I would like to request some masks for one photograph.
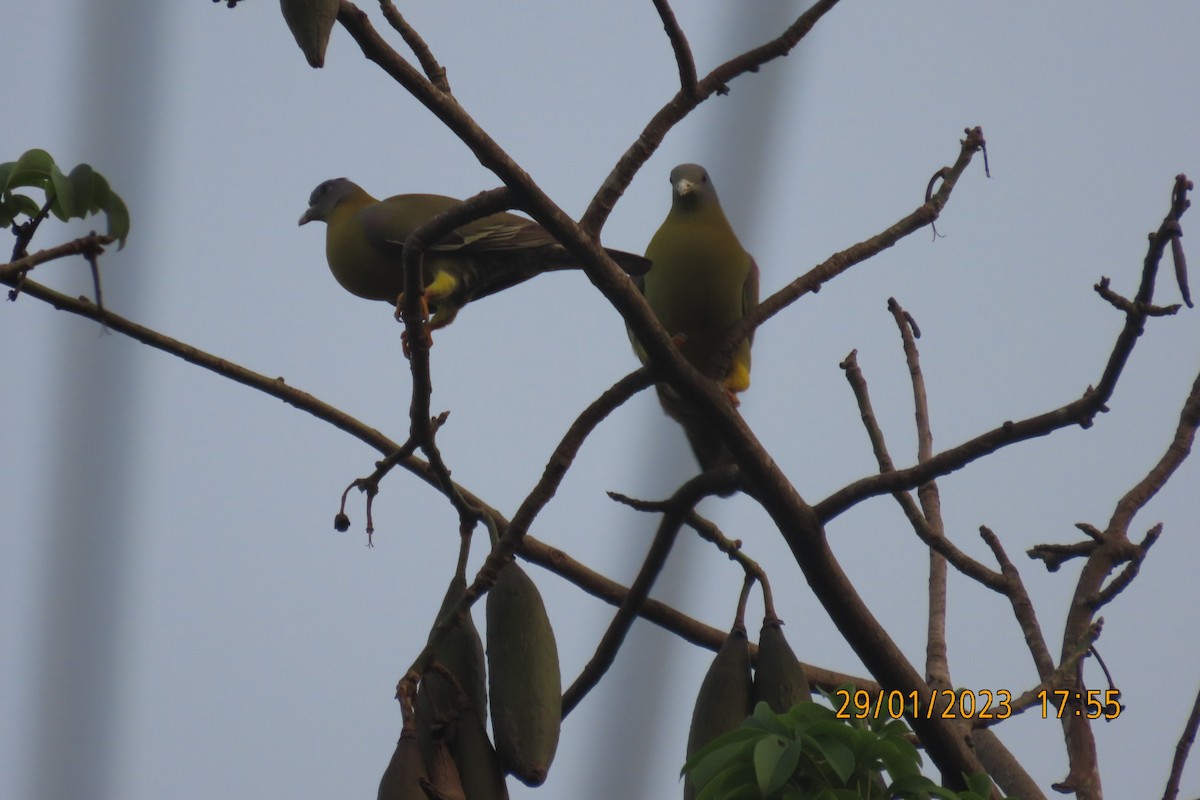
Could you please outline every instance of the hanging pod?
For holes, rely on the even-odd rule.
[[[750,658],[745,625],[739,620],[735,624],[712,662],[699,690],[693,712],[686,752],[688,758],[720,735],[739,727],[751,710],[752,683]],[[684,800],[692,800],[697,794],[690,777],[684,777]]]
[[[402,733],[392,757],[381,779],[377,796],[378,800],[427,800],[427,796],[421,784],[428,781],[428,774],[415,733],[406,730]]]
[[[486,600],[488,676],[492,724],[496,750],[504,769],[529,786],[540,786],[545,780],[558,744],[561,719],[561,678],[556,642],[541,596],[533,582],[515,562],[503,566]]]
[[[509,800],[503,770],[482,721],[472,715],[466,715],[459,727],[452,752],[467,800]]]
[[[759,639],[757,668],[754,675],[753,696],[754,703],[766,702],[773,712],[780,714],[785,713],[798,703],[812,699],[810,688],[803,668],[786,639],[782,629],[783,622],[773,614],[768,614],[764,619]]]

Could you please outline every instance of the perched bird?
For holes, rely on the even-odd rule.
[[[640,283],[646,300],[667,333],[674,337],[683,356],[707,375],[732,326],[759,303],[759,270],[752,256],[742,247],[722,209],[713,183],[705,169],[697,164],[682,164],[671,170],[672,208],[645,250],[653,266]],[[729,455],[717,436],[681,398],[667,386],[660,384],[657,391],[665,411],[682,424],[702,469],[709,469],[729,461]],[[736,394],[749,388],[750,380],[752,334],[738,345],[725,373],[717,378],[736,406]],[[644,351],[634,339],[634,350],[644,362]]]
[[[344,289],[360,297],[398,304],[404,289],[402,258],[403,243],[414,230],[459,202],[451,197],[428,194],[398,195],[379,201],[345,177],[323,181],[311,194],[307,211],[299,219],[300,226],[315,219],[327,222],[326,255],[333,276]],[[529,219],[507,213],[496,213],[464,225],[425,251],[423,263],[424,299],[433,315],[428,331],[447,326],[468,302],[511,287],[545,271],[580,268],[579,262],[541,226]],[[630,275],[644,275],[650,266],[646,257],[607,248],[606,252]]]

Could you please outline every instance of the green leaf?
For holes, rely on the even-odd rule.
[[[8,190],[9,180],[15,169],[16,163],[13,162],[0,163],[0,197]]]
[[[849,789],[833,789],[823,793],[822,797],[828,797],[832,800],[862,800],[862,795],[857,791]]]
[[[696,796],[696,800],[713,800],[731,798],[739,795],[744,788],[753,789],[753,774],[749,764],[739,763],[729,767],[713,776],[707,783],[702,784],[693,780],[694,785],[701,788]]]
[[[993,783],[987,774],[983,772],[979,772],[971,775],[964,775],[969,791],[984,798],[989,797],[993,787]]]
[[[825,758],[828,764],[842,782],[848,782],[854,773],[856,761],[852,750],[840,741],[824,736],[814,737],[815,745]]]
[[[793,724],[802,722],[807,723],[826,720],[834,720],[834,711],[826,706],[813,701],[806,701],[798,704],[788,711],[785,717]]]
[[[23,194],[11,194],[4,204],[13,208],[13,216],[24,215],[31,218],[37,215],[40,211],[41,207],[31,198]]]
[[[770,796],[786,784],[796,770],[801,754],[801,743],[795,739],[790,740],[779,737],[769,737],[762,740],[755,746],[754,755],[755,775],[759,789],[763,796]]]
[[[73,217],[82,217],[83,213],[76,210],[74,188],[71,182],[56,164],[51,164],[50,177],[52,188],[47,199],[53,198],[50,209],[54,216],[60,220],[65,221]]]
[[[793,730],[785,723],[786,715],[778,715],[772,711],[769,705],[764,702],[759,702],[755,707],[753,714],[743,723],[743,727],[763,731],[790,738],[793,734]]]
[[[733,731],[723,735],[695,753],[684,765],[681,774],[689,775],[697,786],[705,785],[716,774],[732,764],[739,762],[749,762],[749,755],[761,734],[752,732],[753,737],[731,737],[730,735],[739,731]]]
[[[128,210],[120,196],[110,191],[103,209],[107,216],[108,225],[107,234],[118,241],[118,249],[122,249],[128,236],[130,228],[130,218]]]
[[[73,207],[76,215],[81,217],[94,210],[93,205],[93,199],[97,174],[87,163],[80,163],[70,172],[69,177],[74,197]]]
[[[111,191],[108,181],[104,176],[97,172],[93,172],[91,183],[91,198],[88,211],[94,213],[103,209],[109,198]]]
[[[721,755],[715,758],[727,759],[732,754],[744,747],[747,751],[754,745],[752,743],[764,735],[760,732],[744,728],[739,728],[721,735],[703,747],[687,759],[681,770],[681,775],[694,771],[703,762],[707,762],[716,752],[721,751]],[[731,748],[730,753],[723,752],[727,747]]]
[[[36,148],[27,151],[15,162],[12,172],[9,177],[9,186],[34,186],[45,189],[49,188],[50,184],[51,170],[54,165],[54,161],[46,151]]]

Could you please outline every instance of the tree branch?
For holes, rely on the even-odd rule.
[[[688,513],[694,510],[695,505],[706,497],[736,488],[738,481],[737,469],[732,466],[701,473],[682,485],[664,505],[663,517],[640,570],[591,658],[580,674],[563,695],[563,717],[569,714],[589,691],[596,685],[615,660],[616,655],[663,567]]]

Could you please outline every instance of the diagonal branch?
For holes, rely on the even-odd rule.
[[[883,231],[835,254],[765,299],[731,328],[714,362],[718,368],[726,368],[740,342],[765,322],[807,293],[819,291],[821,286],[847,270],[889,248],[905,237],[934,222],[948,202],[957,182],[973,159],[974,155],[984,147],[984,139],[981,127],[965,129],[966,137],[960,141],[960,152],[953,166],[940,170],[941,186],[922,205]]]
[[[720,65],[697,83],[691,92],[684,78],[680,91],[652,117],[636,140],[619,159],[592,200],[580,223],[583,230],[593,234],[600,231],[615,205],[636,174],[661,144],[668,132],[700,104],[715,94],[726,94],[729,90],[727,84],[736,77],[755,71],[768,62],[787,55],[811,30],[821,18],[837,4],[837,0],[818,0],[779,36]]]
[[[698,102],[697,72],[695,62],[688,42],[667,0],[653,0],[654,6],[660,17],[674,53],[680,76],[681,93],[690,100]]]
[[[380,5],[385,18],[400,35],[412,50],[430,82],[439,90],[447,94],[451,93],[446,71],[435,58],[426,42],[404,18],[391,0],[380,0]]]
[[[103,247],[116,240],[111,237],[94,233],[27,255],[9,263],[0,265],[0,282],[14,287],[19,278],[41,264],[54,260],[71,256],[91,253],[97,255],[103,252]]]
[[[1184,766],[1196,737],[1197,731],[1200,726],[1200,692],[1198,692],[1183,731],[1176,747],[1171,769],[1163,796],[1163,800],[1175,800],[1178,794]]]
[[[413,388],[410,404],[410,436],[417,442],[440,479],[440,486],[459,515],[461,528],[468,531],[477,519],[483,519],[486,515],[466,501],[455,489],[450,473],[436,444],[435,429],[430,413],[432,388],[428,347],[430,343],[424,313],[424,287],[422,265],[425,249],[463,225],[511,206],[512,193],[506,186],[480,193],[437,215],[411,232],[405,241],[402,253],[405,289],[402,302],[402,314],[405,326],[404,340],[408,347]]]
[[[282,401],[350,435],[385,456],[384,463],[395,462],[436,490],[441,490],[440,480],[428,463],[406,451],[410,445],[401,445],[380,432],[311,394],[287,384],[283,378],[264,375],[107,311],[103,318],[109,329]],[[526,535],[521,537],[520,552],[524,558],[562,577],[594,597],[615,606],[622,603],[628,592],[626,587],[592,570],[558,549]],[[646,600],[638,611],[644,618],[689,642],[716,651],[728,632],[705,624],[659,601]],[[25,294],[60,310],[94,320],[100,320],[100,310],[92,302],[63,294],[36,282],[25,281]],[[812,683],[828,690],[848,682],[875,689],[877,685],[865,678],[832,671],[816,665],[804,664]],[[498,529],[506,529],[510,524],[501,513],[461,485],[455,484],[456,489],[473,506],[482,510]],[[646,374],[639,370],[617,383],[627,389],[634,376]],[[578,420],[564,442],[578,438]],[[10,285],[19,278],[6,275],[0,282]],[[599,400],[588,409],[597,410]]]
[[[615,660],[618,651],[665,564],[681,527],[685,524],[688,515],[700,501],[706,497],[736,488],[738,481],[737,469],[731,466],[702,473],[681,486],[664,505],[663,517],[640,570],[591,658],[580,674],[563,695],[563,717],[569,714],[604,675]]]

